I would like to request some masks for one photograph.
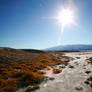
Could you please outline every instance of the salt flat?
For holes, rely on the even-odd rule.
[[[35,91],[36,92],[79,92],[77,91],[82,92],[92,92],[92,88],[88,85],[83,82],[87,79],[87,76],[88,78],[91,74],[92,76],[92,72],[88,74],[84,72],[87,70],[88,70],[92,71],[92,65],[90,64],[88,64],[87,59],[91,57],[92,57],[92,52],[68,52],[70,53],[65,53],[65,55],[74,58],[72,59],[71,59],[68,65],[63,69],[61,73],[57,74],[52,74],[52,76],[50,76],[55,78],[55,80],[51,81],[51,80],[44,82],[40,85],[40,89]],[[69,68],[69,64],[70,65],[74,66],[74,68]],[[48,71],[48,73],[52,72],[50,71],[52,70]]]

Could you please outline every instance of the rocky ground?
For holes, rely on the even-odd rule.
[[[70,53],[65,53],[65,55],[71,57],[71,59],[68,65],[66,66],[60,65],[56,67],[60,68],[62,71],[62,72],[58,74],[54,74],[53,75],[52,70],[50,70],[46,71],[45,77],[46,76],[50,77],[48,81],[45,81],[41,84],[39,89],[34,91],[37,92],[92,92],[92,86],[90,85],[87,84],[89,83],[85,83],[86,79],[91,76],[92,76],[92,65],[88,63],[88,62],[87,58],[88,60],[91,56],[92,58],[92,52],[68,52]],[[22,92],[21,90],[20,92]]]

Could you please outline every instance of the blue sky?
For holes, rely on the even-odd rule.
[[[0,0],[0,47],[6,47],[21,48],[25,48],[42,49],[51,47],[59,45],[58,44],[60,36],[61,38],[61,45],[70,44],[92,44],[92,0],[72,0],[72,1],[76,7],[76,9],[75,14],[77,18],[76,21],[77,25],[71,25],[70,27],[66,27],[64,32],[61,36],[60,33],[61,28],[58,25],[57,21],[53,19],[49,18],[57,15],[57,11],[59,11],[61,7],[66,3],[64,2],[69,0]]]

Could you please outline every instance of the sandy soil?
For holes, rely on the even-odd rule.
[[[87,79],[85,78],[90,77],[88,76],[92,75],[92,72],[88,74],[85,73],[86,70],[88,70],[92,71],[92,65],[88,64],[86,59],[89,59],[87,58],[92,57],[92,52],[73,52],[69,53],[65,53],[66,56],[69,56],[73,58],[74,59],[71,59],[68,66],[66,66],[63,70],[62,68],[62,72],[58,74],[53,74],[51,70],[49,72],[48,70],[46,76],[53,77],[56,79],[52,81],[53,80],[45,81],[40,85],[40,89],[33,92],[79,92],[77,91],[82,92],[92,92],[92,88],[88,85],[83,82]],[[69,65],[71,65],[75,67],[73,68],[69,68]]]

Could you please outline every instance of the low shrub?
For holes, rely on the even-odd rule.
[[[33,85],[38,84],[44,79],[43,74],[46,72],[38,72],[41,70],[45,68],[48,70],[50,70],[49,66],[50,67],[54,67],[52,66],[57,65],[63,63],[65,63],[56,57],[52,55],[52,52],[37,53],[33,53],[21,50],[17,50],[13,49],[14,50],[4,49],[0,49],[0,91],[3,92],[15,92],[16,89],[20,87],[24,87],[28,85]],[[57,73],[61,72],[61,71],[57,69],[53,69],[54,74],[55,73]],[[67,64],[66,62],[65,64]]]
[[[29,84],[34,85],[34,84],[38,84],[45,78],[43,76],[37,73],[29,72],[31,71],[23,71],[23,75],[24,76],[20,77],[19,81],[21,86],[23,87],[29,85]]]
[[[53,68],[53,73],[55,73],[56,74],[61,72],[61,70],[56,68]]]

